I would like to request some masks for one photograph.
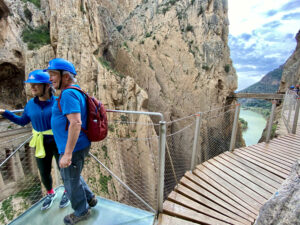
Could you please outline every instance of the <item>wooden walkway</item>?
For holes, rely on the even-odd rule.
[[[169,195],[163,206],[163,212],[159,217],[159,225],[184,225],[207,224],[217,225],[230,224],[238,225],[247,224],[253,224],[259,212],[260,207],[274,194],[284,180],[288,177],[291,167],[295,161],[300,158],[300,135],[293,135],[291,134],[271,140],[269,144],[263,143],[234,150],[233,152],[226,152],[207,161],[200,165],[192,172],[187,172],[178,185]]]

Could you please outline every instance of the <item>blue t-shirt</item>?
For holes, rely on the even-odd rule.
[[[49,100],[45,101],[39,101],[38,97],[35,97],[29,100],[25,106],[23,114],[20,116],[18,116],[11,112],[7,110],[3,113],[3,116],[13,122],[19,125],[23,126],[31,122],[34,130],[41,132],[41,131],[45,131],[51,129],[51,123],[52,107],[55,101],[56,97],[52,96]]]
[[[62,96],[60,102],[62,112],[59,110],[57,100],[54,104],[52,110],[51,126],[52,126],[54,137],[60,154],[64,154],[68,136],[68,130],[65,130],[67,122],[69,127],[69,123],[66,115],[74,113],[81,113],[82,128],[86,129],[87,119],[87,111],[86,98],[82,93],[77,90],[71,89],[67,89],[62,92]],[[85,133],[81,131],[73,152],[77,151],[82,150],[90,145],[92,143],[88,139]],[[72,85],[78,87],[78,85]]]

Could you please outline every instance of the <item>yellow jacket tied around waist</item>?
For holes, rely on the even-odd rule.
[[[30,142],[29,145],[31,147],[35,147],[36,149],[35,153],[35,157],[40,158],[44,158],[46,155],[44,146],[43,141],[43,136],[46,135],[53,135],[52,129],[40,132],[39,132],[33,129],[32,131],[33,135],[33,137]]]

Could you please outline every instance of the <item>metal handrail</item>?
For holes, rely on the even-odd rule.
[[[13,152],[8,156],[10,157],[8,157],[0,164],[0,168],[14,155],[16,154],[18,150],[26,144],[32,137],[32,134],[30,137],[26,139],[23,143],[16,148],[17,149],[13,151],[15,152]]]

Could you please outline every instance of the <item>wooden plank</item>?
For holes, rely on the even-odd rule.
[[[228,161],[222,158],[220,154],[219,157],[215,157],[214,159],[221,163],[225,166],[232,169],[233,170],[237,173],[246,178],[252,182],[256,184],[262,188],[270,194],[272,194],[271,195],[277,191],[278,190],[264,181],[258,178],[250,173],[250,168],[246,167],[242,168],[235,166],[235,164]],[[257,173],[256,174],[257,176]]]
[[[194,201],[189,198],[188,198],[181,194],[174,191],[173,192],[172,191],[168,197],[168,201],[169,200],[176,203],[188,208],[192,209],[192,210],[206,215],[219,220],[222,221],[232,224],[242,225],[243,223],[240,222],[230,218],[216,211]]]
[[[258,150],[254,147],[256,146],[248,146],[245,150],[249,153],[264,159],[269,161],[270,162],[275,162],[273,163],[287,170],[290,170],[292,165],[292,163],[286,161],[281,158],[280,159],[278,155],[277,154],[277,158],[273,156],[269,153],[266,153],[260,150]]]
[[[241,170],[245,170],[250,174],[256,177],[267,184],[271,187],[272,187],[271,191],[277,190],[280,186],[280,184],[267,176],[266,176],[262,173],[256,170],[255,170],[248,166],[238,161],[233,158],[229,157],[228,155],[222,154],[219,156],[233,165],[241,169]]]
[[[252,150],[259,154],[262,154],[271,158],[278,159],[282,162],[284,162],[286,166],[291,166],[294,162],[294,160],[290,159],[287,155],[280,152],[277,152],[273,150],[262,149],[261,147],[254,145],[253,146],[249,146],[249,148],[254,149]]]
[[[159,214],[158,225],[199,225],[199,223],[194,223],[189,221],[174,217],[161,213]]]
[[[257,201],[263,204],[265,201],[269,199],[272,195],[273,194],[269,192],[242,176],[233,170],[225,166],[213,158],[202,164],[212,170],[214,169],[209,164],[209,163],[219,170],[221,170],[225,175],[227,180],[228,180],[238,187],[246,191],[247,189],[247,194],[249,194],[249,196],[253,196],[253,198]],[[215,169],[214,172],[218,172]]]
[[[284,179],[278,176],[273,173],[272,173],[265,169],[251,162],[246,160],[243,158],[238,156],[233,153],[229,152],[225,152],[221,155],[225,155],[231,158],[232,158],[242,164],[247,166],[256,171],[257,171],[262,174],[268,177],[273,180],[277,183],[277,186],[275,187],[280,187],[281,183],[285,180]]]
[[[202,204],[228,217],[240,222],[244,224],[251,224],[251,220],[247,220],[240,216],[239,217],[240,212],[239,210],[238,212],[239,214],[236,214],[229,210],[233,207],[229,205],[230,208],[227,208],[228,204],[223,204],[226,202],[221,201],[217,201],[221,203],[219,205],[212,201],[218,198],[210,193],[210,197],[214,197],[211,200],[204,195],[202,195],[203,193],[196,192],[188,187],[193,186],[195,189],[196,184],[186,178],[184,178],[185,180],[184,184],[187,186],[184,186],[181,184],[177,186],[176,191],[177,192],[186,196],[187,196],[193,200]]]
[[[256,144],[258,145],[255,145],[255,147],[258,146],[259,146],[259,147],[264,149],[264,152],[271,153],[269,154],[277,155],[277,154],[284,158],[286,160],[291,161],[289,162],[294,162],[295,159],[296,158],[289,155],[288,156],[288,151],[287,153],[280,150],[273,146],[271,147],[268,145],[262,145]],[[254,147],[254,146],[250,146],[253,147]]]
[[[292,143],[300,144],[300,137],[299,135],[295,135],[291,134],[290,135],[280,136],[277,138],[275,139],[278,140],[276,139],[281,140],[285,140],[283,141],[288,140],[294,142]]]
[[[283,142],[276,140],[276,142],[272,142],[272,144],[270,141],[270,145],[271,144],[277,147],[278,148],[280,147],[281,149],[294,155],[298,156],[300,155],[298,151],[297,150],[297,146],[286,142]]]
[[[251,158],[252,159],[263,164],[268,166],[272,168],[276,171],[277,174],[282,174],[286,177],[289,173],[290,172],[278,166],[273,163],[267,161],[258,157],[252,155],[248,153],[247,152],[240,149],[239,149],[233,153],[237,154],[242,155],[247,157],[247,159]]]
[[[298,149],[297,151],[298,146],[294,144],[292,144],[285,142],[277,140],[275,141],[270,141],[269,144],[279,147],[279,146],[289,152],[295,155],[299,156],[299,154]]]
[[[277,169],[283,172],[284,173],[289,174],[291,167],[281,164],[277,161],[273,159],[271,159],[267,157],[260,154],[257,154],[253,151],[251,151],[251,148],[247,147],[246,148],[245,147],[241,153],[243,153],[260,160],[264,161],[264,163],[268,163],[270,165],[277,167]]]
[[[269,172],[273,173],[273,174],[278,176],[283,179],[283,180],[287,178],[288,175],[279,171],[274,168],[269,166],[250,157],[239,152],[235,151],[234,153],[235,155],[240,157],[266,170]]]
[[[288,150],[284,149],[286,148],[282,148],[279,146],[278,148],[278,145],[272,144],[268,144],[266,148],[265,146],[266,151],[278,152],[284,154],[288,157],[292,159],[298,158],[298,156],[296,154],[292,153]]]
[[[216,173],[210,170],[209,168],[205,167],[201,164],[202,165],[197,166],[197,170],[198,169],[203,172],[218,183],[218,184],[222,186],[233,193],[235,195],[242,199],[242,200],[246,202],[254,208],[254,209],[259,210],[262,205],[263,205],[262,201],[260,202],[259,202],[252,197],[247,194],[248,189],[244,190],[244,186],[237,184],[238,187],[235,187],[237,186],[230,181],[233,179],[228,180],[228,176],[225,176],[225,174],[212,167],[216,172]]]
[[[168,200],[166,200],[163,204],[163,212],[171,215],[174,216],[180,217],[180,218],[188,220],[192,222],[202,223],[206,224],[217,225],[228,225],[228,223],[221,221],[201,213],[195,211],[180,205],[172,202]]]
[[[253,208],[239,198],[234,195],[229,191],[221,186],[204,173],[198,170],[194,170],[195,174],[193,174],[189,172],[185,174],[186,177],[196,183],[197,183],[197,187],[190,185],[189,188],[204,195],[219,204],[221,204],[225,206],[230,210],[236,213],[246,219],[250,220],[255,219],[258,213],[258,211]],[[211,192],[198,192],[202,190],[201,186],[202,187],[209,191]],[[215,198],[210,196],[212,195],[216,196]],[[227,202],[230,206],[226,205]],[[184,183],[187,185],[189,184]],[[218,200],[220,199],[221,201]]]
[[[294,154],[299,155],[299,152],[297,148],[299,144],[298,143],[294,143],[286,142],[282,140],[272,140],[268,143],[274,145],[279,147],[279,146],[283,149]]]

